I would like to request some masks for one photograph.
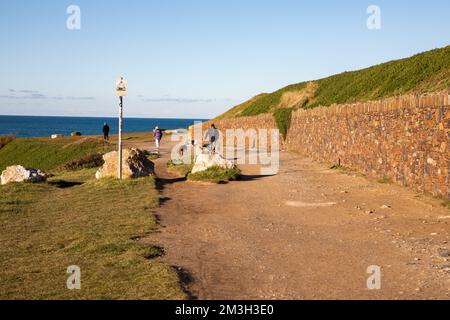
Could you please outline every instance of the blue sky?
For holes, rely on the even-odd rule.
[[[134,117],[207,118],[215,116],[232,106],[262,92],[270,92],[288,84],[315,79],[348,70],[353,70],[450,44],[450,2],[446,0],[425,1],[421,0],[372,1],[358,0],[321,0],[313,1],[291,0],[107,0],[46,0],[34,1],[16,0],[2,3],[0,14],[0,72],[0,114],[37,115],[116,116],[118,99],[114,96],[114,82],[122,74],[129,81],[129,94],[125,102],[125,115]],[[368,5],[376,4],[381,8],[382,30],[369,30],[366,25]],[[71,30],[66,28],[67,7],[73,4],[81,8],[81,30]]]

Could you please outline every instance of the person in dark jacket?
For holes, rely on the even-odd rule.
[[[109,141],[109,133],[110,129],[108,124],[106,123],[104,123],[103,129],[102,129],[104,137],[105,142],[106,141]]]

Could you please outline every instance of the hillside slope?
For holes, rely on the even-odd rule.
[[[290,85],[272,93],[259,95],[246,102],[235,107],[217,118],[219,119],[232,118],[243,116],[252,116],[264,113],[270,113],[280,109],[314,108],[320,105],[329,106],[335,103],[339,104],[380,99],[407,93],[423,93],[448,89],[450,85],[450,46],[426,52],[404,59],[392,61],[357,71],[347,72],[321,79],[316,81],[306,82]]]

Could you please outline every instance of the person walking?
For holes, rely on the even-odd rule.
[[[205,139],[209,141],[209,148],[211,152],[215,152],[216,151],[216,147],[217,141],[219,138],[220,133],[219,132],[214,124],[213,123],[206,133],[205,138]]]
[[[102,132],[103,130],[104,139],[105,141],[109,141],[109,133],[110,129],[109,125],[105,122],[103,126]]]
[[[163,134],[162,130],[157,126],[156,126],[153,132],[155,140],[156,147],[157,149],[157,153],[159,154],[160,147]]]

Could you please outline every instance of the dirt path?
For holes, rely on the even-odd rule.
[[[166,250],[163,261],[178,267],[187,290],[193,298],[204,299],[367,299],[450,298],[450,211],[440,205],[440,201],[423,196],[393,185],[383,184],[360,177],[337,172],[295,154],[282,153],[280,174],[269,177],[257,177],[258,167],[243,167],[244,180],[223,185],[205,185],[187,182],[166,171],[165,164],[169,158],[170,145],[163,149],[164,156],[156,162],[156,169],[162,194],[165,198],[158,212],[162,226],[161,231],[142,241],[161,244]],[[370,265],[379,265],[382,270],[382,290],[368,290],[366,284],[369,275],[365,272]]]

